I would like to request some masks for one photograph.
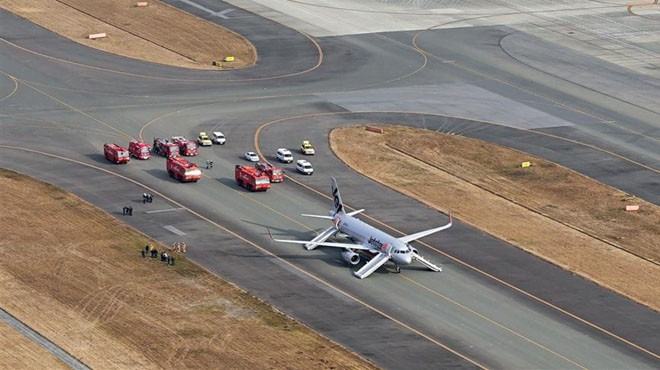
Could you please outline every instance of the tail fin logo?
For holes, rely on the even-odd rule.
[[[343,205],[341,199],[338,188],[336,182],[337,181],[333,178],[332,190],[334,206],[335,214],[342,213],[344,213]]]

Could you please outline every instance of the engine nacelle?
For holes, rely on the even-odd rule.
[[[350,250],[343,250],[341,254],[342,258],[348,263],[352,265],[357,265],[360,261],[360,255]]]

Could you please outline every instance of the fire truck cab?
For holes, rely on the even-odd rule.
[[[182,136],[172,136],[172,142],[179,146],[180,154],[186,156],[194,156],[198,155],[198,147],[197,143],[193,141],[189,141],[189,140]]]
[[[148,144],[142,141],[132,140],[129,144],[128,152],[134,157],[142,160],[146,160],[150,158],[150,148]]]
[[[104,152],[105,158],[109,161],[117,164],[128,163],[130,159],[129,152],[124,148],[116,144],[112,144],[104,143]]]
[[[167,159],[167,169],[169,176],[181,182],[196,182],[201,179],[201,171],[197,165],[181,157],[175,157]]]
[[[169,142],[169,140],[161,138],[154,138],[153,147],[153,151],[158,154],[164,156],[167,158],[179,157],[179,148],[176,144]]]
[[[235,170],[235,178],[238,184],[243,187],[252,192],[259,191],[267,191],[270,187],[270,180],[268,176],[264,173],[257,171],[256,167],[236,165]]]
[[[284,177],[284,172],[281,168],[268,163],[260,162],[255,165],[256,170],[265,174],[268,176],[271,183],[278,183],[283,181]]]

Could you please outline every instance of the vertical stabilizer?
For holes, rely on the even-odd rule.
[[[342,200],[339,191],[336,179],[332,176],[332,193],[334,205],[334,211],[335,215],[340,214],[345,214],[345,212]]]

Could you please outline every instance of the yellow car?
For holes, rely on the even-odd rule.
[[[315,150],[310,142],[311,141],[306,140],[302,142],[301,149],[301,153],[305,155],[313,155],[315,154]]]
[[[200,132],[197,140],[199,145],[202,146],[210,146],[212,145],[212,141],[211,140],[206,132]]]

